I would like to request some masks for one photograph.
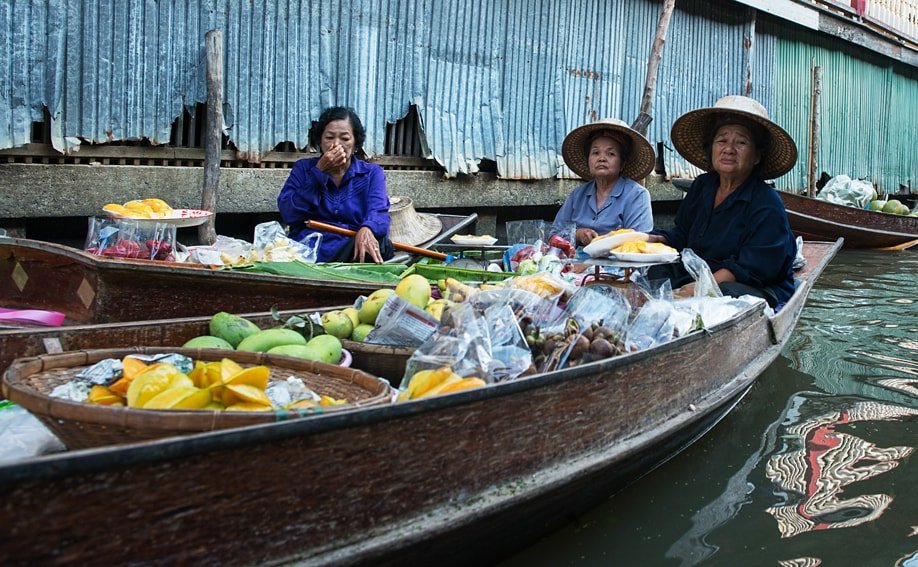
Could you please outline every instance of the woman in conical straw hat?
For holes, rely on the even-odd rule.
[[[797,158],[796,145],[787,132],[769,118],[767,110],[755,100],[741,96],[726,96],[717,101],[713,107],[693,110],[678,118],[672,128],[671,137],[676,150],[688,161],[707,172],[696,179],[680,204],[673,229],[653,231],[650,242],[663,242],[679,250],[689,248],[707,263],[723,293],[730,296],[751,295],[764,298],[773,309],[787,301],[794,289],[792,265],[796,255],[796,246],[782,201],[765,180],[779,177],[791,169]],[[647,273],[648,279],[669,278],[674,288],[690,283],[692,278],[681,264],[653,266]]]
[[[649,231],[653,226],[650,198],[648,191],[633,180],[645,178],[653,168],[655,160],[653,149],[646,138],[617,119],[607,118],[574,129],[566,136],[562,146],[562,157],[572,171],[588,181],[574,190],[568,197],[555,217],[551,232],[570,238],[565,233],[568,227],[576,224],[576,244],[585,245],[597,236],[621,228],[629,228],[640,231]]]

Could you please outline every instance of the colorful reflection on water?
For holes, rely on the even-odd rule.
[[[914,455],[918,439],[918,296],[914,284],[918,266],[918,252],[841,251],[813,290],[795,333],[782,356],[763,375],[741,404],[717,427],[682,454],[542,542],[504,562],[506,566],[607,564],[612,565],[777,565],[788,567],[850,565],[918,567],[918,461]]]

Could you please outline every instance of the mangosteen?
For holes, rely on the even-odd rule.
[[[591,343],[589,349],[592,354],[598,359],[607,358],[613,356],[615,352],[613,345],[609,341],[604,338],[596,338]]]

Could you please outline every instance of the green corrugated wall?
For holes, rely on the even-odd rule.
[[[799,158],[795,168],[776,182],[783,189],[798,189],[805,187],[810,149],[809,136],[813,65],[822,67],[820,106],[820,135],[817,176],[822,170],[832,175],[842,174],[871,180],[880,191],[894,193],[910,180],[913,192],[918,192],[918,70],[859,48],[838,39],[778,25],[776,57],[775,118],[794,138],[798,145]]]

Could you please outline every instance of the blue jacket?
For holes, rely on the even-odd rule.
[[[298,241],[315,231],[305,228],[305,220],[314,220],[356,231],[366,225],[379,240],[388,235],[390,223],[389,206],[384,171],[377,165],[353,158],[350,166],[343,177],[340,188],[336,186],[330,176],[316,167],[319,158],[300,159],[295,163],[277,199],[278,208],[283,221],[290,227],[289,236]],[[328,261],[351,237],[323,232],[317,261]]]
[[[654,232],[665,236],[670,245],[679,250],[689,248],[707,262],[713,273],[724,267],[731,271],[738,282],[761,288],[770,288],[775,294],[779,304],[787,301],[794,291],[793,271],[792,267],[796,252],[795,238],[791,230],[783,204],[775,190],[754,175],[741,185],[715,210],[713,204],[720,180],[716,171],[698,176],[679,206],[675,219],[675,228],[671,230],[658,230]]]

